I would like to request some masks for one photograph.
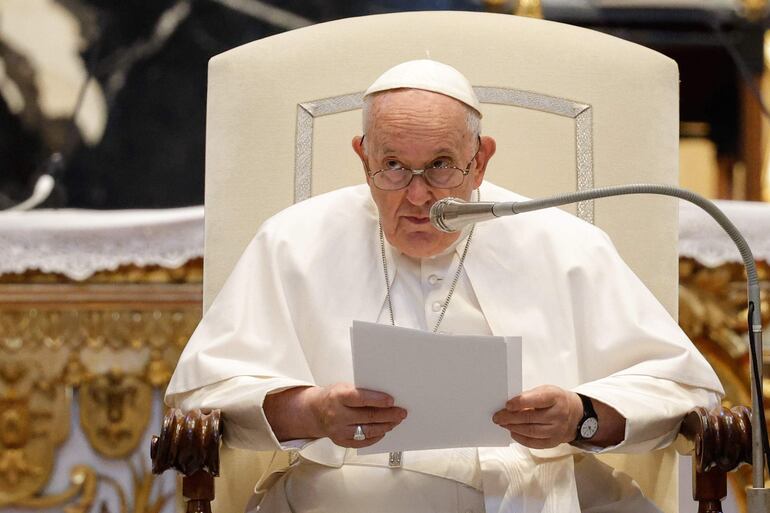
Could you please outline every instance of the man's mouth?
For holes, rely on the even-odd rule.
[[[404,216],[404,220],[405,219],[411,223],[416,224],[425,224],[430,222],[430,220],[429,216]]]

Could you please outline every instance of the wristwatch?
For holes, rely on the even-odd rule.
[[[598,418],[590,398],[578,393],[583,406],[583,413],[582,417],[578,423],[577,428],[576,441],[583,440],[590,440],[597,432],[599,427]]]

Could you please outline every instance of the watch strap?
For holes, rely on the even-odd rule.
[[[576,428],[576,436],[575,440],[577,441],[587,439],[582,434],[581,429],[587,420],[592,418],[598,420],[598,417],[594,408],[592,400],[588,397],[579,393],[577,395],[581,400],[583,407],[583,414]]]

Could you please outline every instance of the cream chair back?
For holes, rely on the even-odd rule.
[[[482,132],[496,137],[498,150],[487,171],[487,180],[532,197],[605,185],[638,182],[676,183],[678,174],[678,72],[675,62],[649,49],[593,31],[557,23],[505,15],[461,12],[413,12],[354,18],[320,24],[259,40],[214,57],[209,66],[206,160],[204,307],[209,305],[241,253],[261,223],[276,212],[304,198],[364,180],[364,172],[350,145],[352,137],[361,133],[360,95],[383,70],[408,59],[431,58],[451,65],[465,74],[476,88],[483,107]],[[677,313],[677,203],[667,198],[625,197],[581,204],[568,210],[608,231],[623,257],[673,315]],[[670,451],[632,457],[613,457],[612,465],[628,470],[666,512],[677,511],[676,456]],[[240,512],[267,459],[247,453],[223,451],[223,477],[218,480],[216,511]]]

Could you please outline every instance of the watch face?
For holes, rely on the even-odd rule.
[[[589,417],[583,422],[580,428],[580,433],[582,438],[586,439],[590,439],[595,435],[598,430],[598,420],[594,417]]]

